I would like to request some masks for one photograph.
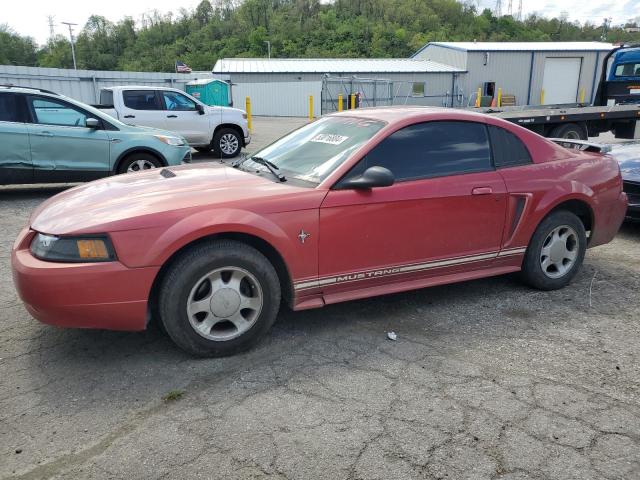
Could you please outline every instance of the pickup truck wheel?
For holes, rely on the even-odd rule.
[[[578,272],[585,256],[587,242],[585,228],[579,218],[571,212],[565,211],[557,211],[545,218],[537,228],[527,249],[523,263],[522,276],[525,282],[535,288],[543,290],[554,290],[566,286]]]
[[[574,123],[567,123],[569,124],[560,125],[554,128],[551,132],[551,138],[559,138],[577,140],[587,140],[588,136],[586,131],[584,127],[578,124]]]
[[[169,336],[180,348],[193,355],[205,357],[217,357],[231,355],[245,350],[256,344],[274,323],[279,309],[281,295],[279,279],[273,266],[260,252],[245,244],[237,241],[221,240],[198,245],[188,250],[170,267],[161,284],[158,297],[158,304],[161,321]]]
[[[239,154],[242,147],[242,140],[236,130],[231,128],[221,128],[214,136],[212,145],[215,152],[223,158],[231,158],[236,156]]]
[[[126,157],[121,163],[118,168],[118,174],[126,173],[130,173],[142,171],[161,167],[162,165],[160,161],[154,156],[150,154],[142,152],[137,153],[133,153]]]

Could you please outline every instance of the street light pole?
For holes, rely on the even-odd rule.
[[[76,26],[78,24],[67,22],[62,22],[60,23],[64,24],[68,26],[71,45],[72,54],[74,69],[78,70],[77,69],[75,50],[74,43],[72,26]]]
[[[271,42],[269,41],[264,41],[264,43],[266,43],[268,47],[268,57],[270,60],[271,56]]]

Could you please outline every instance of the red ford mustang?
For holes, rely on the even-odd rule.
[[[385,108],[329,115],[288,135],[263,150],[231,166],[219,164],[190,165],[112,177],[68,190],[41,204],[15,242],[12,259],[15,284],[30,313],[40,321],[60,326],[130,330],[143,330],[152,316],[159,319],[174,342],[192,354],[207,356],[229,355],[252,346],[272,325],[283,301],[297,311],[337,302],[518,271],[526,283],[543,290],[564,287],[580,268],[586,248],[610,242],[624,219],[627,202],[616,161],[605,155],[568,149],[510,123],[492,117],[449,109]]]

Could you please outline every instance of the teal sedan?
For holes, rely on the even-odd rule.
[[[108,115],[90,106],[50,91],[9,85],[0,87],[0,180],[0,184],[57,183],[62,182],[83,182],[111,175],[191,162],[191,151],[185,139],[178,134],[166,131],[127,125]]]

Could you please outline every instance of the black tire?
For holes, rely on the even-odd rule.
[[[211,152],[212,148],[210,145],[208,146],[201,146],[193,147],[194,149],[200,153],[204,153],[203,154]]]
[[[163,166],[161,162],[158,158],[151,154],[144,152],[135,152],[128,155],[120,164],[117,171],[118,174],[127,173],[130,167],[138,162],[143,162],[147,165],[149,165],[149,168],[144,168],[134,171],[145,170],[154,168],[158,168]]]
[[[559,210],[550,214],[540,223],[535,232],[526,251],[521,274],[524,282],[533,287],[542,290],[553,290],[562,288],[570,283],[581,267],[586,252],[587,240],[584,225],[576,215],[568,211]],[[548,236],[557,228],[562,226],[572,228],[576,238],[566,242],[567,245],[572,244],[572,252],[575,247],[576,258],[563,274],[554,279],[548,275],[558,275],[562,272],[554,272],[550,270],[547,274],[541,265],[544,257],[542,250],[548,240]]]
[[[588,140],[587,130],[582,125],[575,123],[569,123],[556,126],[551,132],[550,137],[553,138],[560,138],[580,140]]]
[[[212,145],[214,152],[222,158],[231,158],[239,155],[243,145],[243,138],[236,129],[230,128],[222,128],[216,132],[213,138]],[[230,150],[223,145],[231,137],[235,139],[236,148]]]
[[[158,310],[163,326],[172,340],[183,350],[193,355],[203,357],[219,357],[231,355],[247,350],[258,342],[266,333],[274,323],[279,309],[281,297],[280,283],[275,269],[265,256],[253,248],[243,243],[230,240],[219,240],[196,245],[185,252],[172,264],[161,282],[158,297]],[[262,294],[262,305],[259,313],[248,330],[236,337],[228,340],[212,340],[197,332],[190,319],[186,309],[192,293],[208,273],[226,267],[236,267],[250,273],[257,281]],[[222,325],[229,321],[221,320]]]

